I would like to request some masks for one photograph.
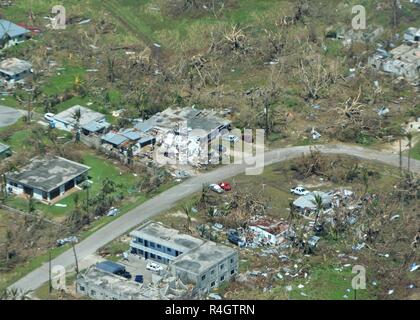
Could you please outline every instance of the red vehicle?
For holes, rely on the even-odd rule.
[[[218,185],[225,191],[230,191],[232,188],[230,184],[226,182],[223,182]]]

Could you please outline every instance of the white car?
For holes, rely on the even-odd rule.
[[[59,247],[64,245],[68,243],[78,243],[78,238],[75,236],[71,236],[66,238],[60,239],[59,238],[56,242],[57,246],[59,246]]]
[[[303,196],[309,194],[310,192],[305,189],[305,188],[301,186],[296,186],[298,187],[295,187],[291,189],[290,190],[291,193],[296,195]]]
[[[163,267],[160,265],[156,263],[151,262],[147,264],[146,269],[153,272],[158,272],[163,271]]]
[[[54,118],[55,114],[51,113],[46,113],[44,116],[45,120],[46,120],[50,122],[54,121]]]
[[[224,137],[223,135],[223,140],[233,143],[235,143],[239,141],[239,137],[238,137],[234,135],[225,135]]]
[[[108,212],[106,215],[109,217],[118,215],[120,211],[119,210],[119,209],[112,207]]]
[[[219,185],[215,184],[210,184],[209,187],[209,189],[215,192],[220,194],[224,192],[224,191]]]

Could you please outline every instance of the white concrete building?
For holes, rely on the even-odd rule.
[[[80,109],[79,129],[88,128],[93,126],[98,127],[102,127],[100,126],[106,127],[108,126],[105,115],[82,106],[76,105],[54,116],[54,124],[56,128],[67,131],[72,131],[77,124],[76,118],[76,114]]]
[[[29,165],[16,172],[10,172],[6,174],[6,189],[9,194],[21,196],[33,197],[33,199],[41,201],[48,204],[64,196],[67,191],[71,190],[86,179],[86,175],[90,168],[87,166],[62,158],[53,156],[48,156],[42,159],[38,158],[32,159]]]

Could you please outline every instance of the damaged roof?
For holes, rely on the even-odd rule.
[[[32,65],[29,62],[15,58],[10,58],[4,60],[0,62],[0,72],[1,72],[8,75],[13,76],[17,74],[20,74],[31,69],[32,69]]]
[[[87,172],[91,168],[89,167],[60,157],[52,156],[47,156],[44,158],[33,158],[30,163],[19,171],[6,174],[6,178],[22,184],[42,191],[49,192],[55,189],[69,181]]]

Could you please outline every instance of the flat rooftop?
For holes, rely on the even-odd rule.
[[[53,156],[48,156],[43,158],[35,158],[31,160],[30,164],[24,167],[19,171],[6,174],[7,179],[13,180],[15,182],[37,189],[47,192],[49,192],[88,171],[90,167],[62,158]]]
[[[166,246],[184,253],[189,251],[199,246],[205,242],[200,239],[192,237],[192,236],[180,233],[179,231],[165,226],[161,223],[150,221],[136,230],[130,233],[131,236],[138,237]]]
[[[133,281],[129,281],[124,278],[98,269],[92,266],[83,276],[82,274],[83,279],[91,284],[101,288],[107,292],[122,295],[126,297],[129,297],[134,300],[159,299],[159,291],[152,288],[139,283]]]
[[[192,130],[202,130],[206,132],[210,132],[220,127],[230,124],[230,121],[217,116],[213,111],[204,109],[204,110],[189,107],[187,108],[168,108],[161,112],[156,114],[143,122],[136,124],[135,128],[143,132],[147,132],[153,129],[165,132],[173,130],[178,131],[180,125],[185,126]]]
[[[182,269],[199,275],[209,269],[218,264],[222,261],[236,253],[236,250],[224,245],[217,244],[210,241],[208,241],[200,246],[178,257],[173,261],[172,265]]]
[[[29,62],[15,58],[10,58],[4,60],[0,62],[0,72],[1,72],[8,75],[13,76],[29,70],[33,67],[32,66]]]
[[[73,125],[77,123],[74,117],[78,109],[80,109],[81,117],[79,122],[81,127],[85,126],[89,124],[93,121],[100,121],[105,119],[105,115],[85,107],[78,105],[76,105],[54,116],[54,119],[69,125]]]

